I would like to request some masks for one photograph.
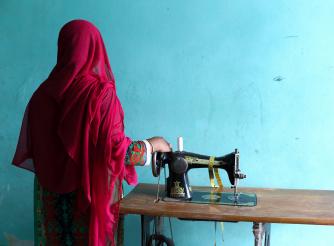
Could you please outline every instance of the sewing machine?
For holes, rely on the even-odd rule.
[[[160,174],[161,168],[165,168],[166,164],[168,166],[169,174],[166,184],[166,195],[165,200],[175,200],[188,202],[207,203],[212,203],[228,205],[249,206],[256,206],[256,195],[252,193],[239,193],[237,189],[238,184],[238,180],[246,178],[246,175],[242,174],[239,168],[239,152],[236,148],[234,152],[220,157],[214,157],[183,151],[183,139],[178,137],[178,150],[174,152],[163,153],[159,152],[154,153],[152,159],[152,170],[153,176],[158,177]],[[189,182],[188,171],[195,168],[206,168],[209,172],[211,186],[213,187],[211,192],[201,193],[202,192],[193,193]],[[232,184],[233,192],[223,192],[223,188],[219,174],[218,169],[222,169],[227,172],[230,183]],[[215,175],[219,185],[218,187],[214,185],[214,177]]]

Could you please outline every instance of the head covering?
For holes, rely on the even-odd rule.
[[[64,25],[59,33],[57,63],[46,81],[41,84],[32,97],[27,107],[23,121],[17,149],[13,161],[14,165],[34,171],[41,185],[50,191],[61,193],[65,193],[77,190],[83,194],[78,196],[78,212],[90,211],[90,240],[89,245],[105,245],[107,240],[113,242],[114,232],[117,224],[122,181],[125,178],[129,184],[137,184],[137,176],[133,167],[124,165],[125,154],[131,140],[125,136],[123,120],[124,114],[119,100],[116,94],[115,82],[102,38],[97,28],[88,21],[80,20],[74,20]]]

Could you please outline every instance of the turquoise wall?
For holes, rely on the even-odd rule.
[[[319,189],[334,189],[334,184],[331,176],[334,171],[333,162],[334,116],[333,112],[334,84],[334,47],[333,17],[334,2],[330,0],[314,1],[291,0],[261,1],[220,0],[196,1],[119,0],[115,1],[78,0],[72,1],[20,0],[1,0],[0,5],[0,150],[0,245],[5,243],[4,232],[14,235],[19,239],[33,240],[32,191],[33,174],[9,166],[15,148],[24,108],[31,95],[41,81],[46,78],[56,59],[56,42],[59,29],[66,22],[75,18],[85,18],[95,23],[102,32],[117,81],[118,93],[124,107],[127,134],[136,140],[155,135],[163,135],[176,146],[176,136],[183,135],[186,150],[205,154],[220,155],[230,152],[237,146],[241,153],[241,168],[248,176],[241,186]],[[273,224],[272,229],[272,245],[334,245],[334,227]],[[176,245],[214,245],[214,224],[206,222],[183,222],[172,220]],[[251,223],[225,224],[224,245],[252,245]],[[128,216],[126,222],[126,245],[139,245],[140,231],[138,216]],[[189,173],[192,185],[209,185],[207,172],[195,170]],[[156,182],[149,168],[138,168],[140,182]],[[224,182],[229,184],[224,173]]]

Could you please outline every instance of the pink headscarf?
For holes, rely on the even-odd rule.
[[[78,208],[80,212],[90,211],[90,240],[89,245],[105,245],[107,240],[113,242],[114,235],[118,219],[121,184],[124,178],[133,185],[137,184],[137,175],[133,166],[124,166],[125,154],[131,140],[124,135],[123,112],[120,102],[116,94],[114,77],[112,73],[103,41],[98,29],[88,21],[80,20],[74,20],[64,25],[59,34],[57,63],[49,76],[34,93],[27,107],[23,121],[17,149],[13,161],[15,165],[35,172],[41,185],[50,191],[61,193],[71,192],[75,190],[82,192],[78,196]]]

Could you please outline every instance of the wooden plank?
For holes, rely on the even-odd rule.
[[[334,191],[322,190],[284,189],[243,188],[238,189],[242,192],[257,193],[258,204],[254,207],[241,207],[221,205],[187,203],[179,202],[167,202],[161,201],[154,203],[157,186],[152,184],[138,184],[121,202],[121,207],[120,212],[124,214],[140,214],[154,216],[168,216],[188,219],[226,221],[243,221],[273,223],[307,224],[322,225],[334,225]],[[210,187],[191,187],[195,190],[210,190]],[[160,190],[165,190],[162,185]]]

